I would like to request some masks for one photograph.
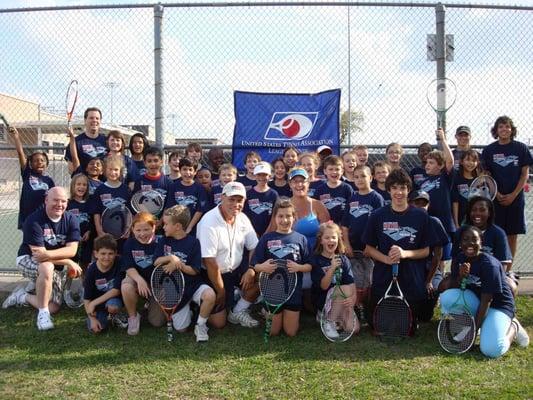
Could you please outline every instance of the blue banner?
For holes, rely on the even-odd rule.
[[[296,147],[300,152],[309,151],[315,151],[319,146],[324,145],[330,146],[335,154],[339,154],[339,120],[340,88],[315,94],[292,94],[258,93],[234,91],[235,124],[233,142],[233,158],[232,163],[240,170],[244,169],[246,152],[254,151],[260,154],[263,160],[271,162],[281,156],[285,147]]]

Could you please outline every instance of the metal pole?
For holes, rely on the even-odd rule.
[[[163,148],[164,121],[163,106],[163,87],[162,64],[162,55],[163,51],[162,44],[162,31],[163,15],[164,7],[160,4],[154,5],[154,72],[155,106],[155,141],[157,146]]]
[[[437,79],[446,79],[446,49],[445,26],[445,7],[442,3],[438,3],[435,8],[436,12],[436,65]],[[437,114],[437,128],[441,127],[446,132],[446,113],[438,111]],[[446,110],[446,97],[445,96],[437,96],[437,110]]]
[[[347,10],[347,14],[348,46],[348,140],[347,144],[351,146],[351,88],[351,31],[350,12],[350,8],[348,5]]]

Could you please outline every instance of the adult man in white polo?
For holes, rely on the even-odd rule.
[[[218,329],[225,326],[227,320],[234,324],[239,324],[246,327],[256,327],[260,324],[250,316],[249,307],[258,295],[258,287],[255,278],[255,271],[248,267],[248,260],[242,261],[246,250],[250,252],[255,249],[258,239],[249,219],[242,211],[246,197],[246,190],[240,182],[230,182],[223,187],[221,204],[204,215],[198,224],[197,235],[201,245],[203,265],[206,271],[207,279],[216,292],[216,303],[215,308],[209,319],[210,324]],[[233,308],[234,291],[236,287],[241,287],[242,297]]]

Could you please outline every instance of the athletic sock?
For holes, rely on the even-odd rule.
[[[236,314],[248,308],[251,304],[250,302],[242,298],[237,302],[237,303],[232,311]]]
[[[205,325],[208,319],[209,318],[203,318],[205,317],[198,316],[197,323],[199,325]]]

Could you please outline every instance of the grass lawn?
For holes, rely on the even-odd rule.
[[[38,332],[35,326],[35,313],[28,308],[0,310],[0,398],[121,398],[125,399],[180,398],[280,398],[284,399],[335,398],[360,398],[393,399],[403,398],[444,399],[452,398],[489,399],[533,398],[533,346],[523,350],[514,345],[504,358],[493,360],[483,358],[477,346],[465,356],[452,356],[444,353],[436,341],[436,320],[422,326],[416,337],[394,345],[383,343],[371,336],[367,328],[346,343],[336,344],[327,342],[311,317],[306,315],[302,319],[302,330],[296,338],[278,337],[265,344],[262,340],[262,330],[230,326],[221,331],[210,330],[211,338],[207,344],[196,344],[192,331],[182,335],[177,334],[173,343],[167,343],[165,329],[154,329],[143,323],[139,336],[129,338],[124,330],[113,330],[98,336],[89,334],[84,327],[84,315],[81,310],[65,310],[55,317],[56,329],[46,332]],[[518,300],[519,317],[531,336],[533,332],[533,298],[521,296]]]

